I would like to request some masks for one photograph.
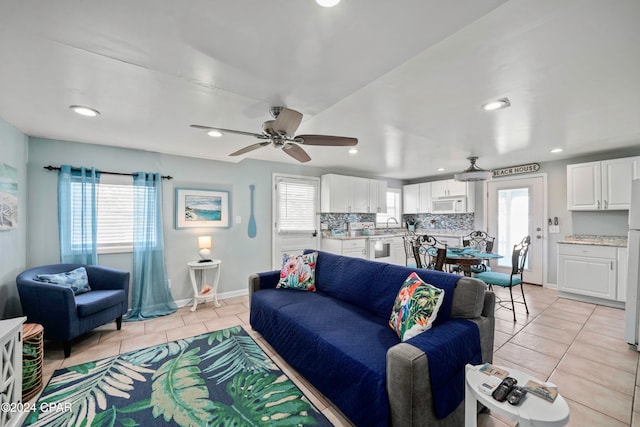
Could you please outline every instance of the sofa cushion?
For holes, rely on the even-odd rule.
[[[475,318],[481,316],[484,305],[484,300],[487,287],[483,282],[467,277],[461,277],[457,284],[455,293],[453,297],[453,306],[451,316],[459,318]]]
[[[277,288],[287,288],[301,290],[311,291],[315,292],[315,269],[318,252],[312,252],[304,255],[292,255],[284,254],[282,268],[280,274],[280,279]]]
[[[120,304],[127,299],[123,290],[95,290],[77,296],[76,299],[77,312],[79,317],[85,317]]]
[[[397,336],[388,326],[388,320],[373,316],[367,311],[322,293],[300,292],[287,289],[264,289],[252,295],[250,318],[251,326],[261,334],[288,363],[332,401],[338,402],[341,409],[356,425],[377,426],[387,426],[389,421],[389,404],[386,389],[386,354],[388,349],[400,342]],[[363,396],[363,389],[368,393]],[[318,265],[323,261],[319,258]]]
[[[445,294],[444,290],[433,286],[421,280],[417,273],[412,272],[407,278],[399,291],[394,304],[389,322],[390,327],[394,330],[403,342],[425,331],[429,330],[437,317],[438,311],[442,303]]]
[[[70,271],[53,274],[40,274],[36,275],[36,280],[48,283],[57,284],[71,288],[75,295],[77,295],[91,291],[91,289],[89,285],[87,271],[83,266]]]

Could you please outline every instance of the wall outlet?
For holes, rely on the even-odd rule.
[[[235,223],[237,224],[241,224],[242,222],[242,217],[238,215],[238,216],[235,217]]]
[[[549,228],[549,233],[553,234],[557,234],[560,233],[560,226],[558,225],[550,225]]]

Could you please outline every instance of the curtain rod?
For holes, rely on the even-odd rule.
[[[124,176],[134,176],[134,174],[132,173],[127,173],[113,172],[97,170],[96,171],[103,174],[117,175]],[[47,171],[61,170],[61,168],[60,167],[56,167],[49,165],[50,166],[46,166],[43,168],[49,170]],[[169,180],[173,179],[173,177],[169,175],[165,176],[161,176],[162,179],[165,179]],[[80,171],[80,169],[78,168],[71,168],[72,171]]]

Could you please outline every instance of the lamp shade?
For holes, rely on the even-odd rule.
[[[199,236],[198,239],[199,249],[211,249],[212,245],[212,241],[211,236]]]

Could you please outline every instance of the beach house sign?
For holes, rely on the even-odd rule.
[[[540,168],[539,163],[531,163],[527,164],[491,170],[494,178],[512,175],[537,172]]]

